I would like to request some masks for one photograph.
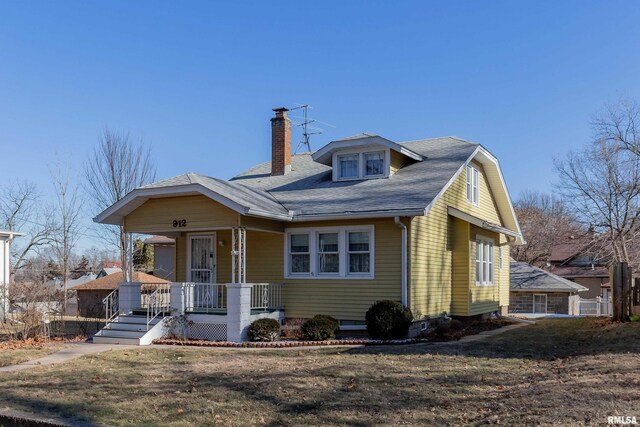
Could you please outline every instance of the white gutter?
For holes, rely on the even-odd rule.
[[[405,308],[407,305],[407,296],[408,292],[407,285],[408,280],[407,279],[407,229],[406,225],[402,223],[399,216],[394,217],[395,224],[401,229],[402,233],[402,247],[401,251],[402,263],[402,280],[401,278],[402,286],[402,304]]]
[[[395,217],[400,215],[409,217],[416,216],[421,216],[425,215],[425,209],[408,209],[406,210],[372,211],[362,212],[343,212],[320,214],[294,214],[292,221],[297,222],[328,220],[353,219],[387,218],[391,217]]]

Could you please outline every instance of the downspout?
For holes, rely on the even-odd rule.
[[[405,308],[407,305],[407,296],[408,292],[407,285],[407,229],[406,225],[402,223],[399,216],[394,217],[395,224],[401,229],[402,234],[401,241],[402,247],[401,254],[402,260],[401,264],[402,272],[401,286],[402,292],[402,304]]]

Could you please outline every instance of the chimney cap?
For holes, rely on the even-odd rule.
[[[276,107],[278,108],[274,108],[271,110],[277,113],[281,113],[289,111],[289,109],[285,107]]]

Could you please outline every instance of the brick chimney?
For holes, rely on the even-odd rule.
[[[282,107],[273,109],[275,113],[275,117],[271,118],[272,132],[272,150],[271,175],[282,175],[291,171],[291,123],[286,114],[287,108]]]

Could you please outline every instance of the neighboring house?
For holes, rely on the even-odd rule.
[[[610,294],[609,272],[606,261],[594,255],[590,240],[582,238],[577,238],[571,241],[554,246],[552,249],[548,265],[548,270],[557,275],[586,287],[588,290],[580,294],[581,298],[588,299],[599,297],[609,298]]]
[[[578,284],[524,262],[510,261],[510,300],[509,309],[510,313],[543,314],[558,314],[579,315],[579,293],[584,294],[589,289]]]
[[[118,272],[113,274],[107,275],[75,287],[77,294],[78,315],[84,317],[90,317],[99,318],[105,315],[103,304],[103,300],[112,292],[120,286],[124,281],[123,272]],[[142,272],[133,272],[133,281],[138,282],[161,284],[168,283],[167,281]]]
[[[105,260],[101,261],[96,270],[96,271],[100,271],[103,269],[117,269],[122,270],[122,262],[119,260]]]
[[[122,269],[118,267],[104,267],[99,270],[97,274],[97,278],[99,278],[110,275],[123,272],[122,271]]]
[[[272,119],[272,161],[256,166],[228,181],[192,173],[176,176],[135,190],[94,218],[98,223],[123,225],[127,233],[162,235],[175,239],[175,287],[183,287],[185,292],[171,292],[171,306],[192,316],[192,334],[211,339],[242,340],[248,325],[262,308],[281,320],[325,314],[338,318],[343,329],[364,329],[365,312],[378,300],[397,300],[421,316],[479,316],[498,311],[506,312],[509,301],[509,246],[524,243],[497,158],[482,146],[452,136],[398,143],[376,135],[364,134],[332,142],[314,153],[291,155],[291,128],[284,107]],[[135,307],[121,305],[120,310],[127,313]]]
[[[160,277],[171,281],[175,281],[175,239],[163,236],[154,236],[145,240],[144,244],[153,245],[153,257],[154,263],[153,276]]]
[[[23,236],[25,234],[11,231],[0,230],[0,321],[4,321],[10,310],[9,293],[9,288],[11,275],[10,254],[10,246],[14,238],[19,236]]]

